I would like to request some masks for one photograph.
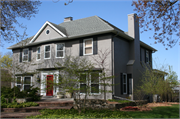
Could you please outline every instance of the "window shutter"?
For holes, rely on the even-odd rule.
[[[152,52],[153,51],[149,51],[149,63],[152,64],[152,56],[151,58],[152,54],[151,56]]]
[[[121,93],[123,96],[123,73],[120,74],[121,86]]]
[[[142,61],[142,51],[141,53],[142,48],[140,48],[140,61]]]
[[[132,81],[130,81],[132,77],[132,74],[127,74],[127,94],[132,94],[132,90],[130,93],[130,88],[132,88]]]
[[[147,62],[146,55],[146,50],[144,50],[145,52],[145,64]]]
[[[99,53],[96,52],[98,52],[97,43],[97,37],[94,37],[93,40],[93,53],[94,55]]]
[[[29,48],[29,61],[31,61],[31,52],[32,48]]]
[[[22,49],[20,49],[20,53],[19,62],[22,62]]]
[[[79,49],[79,55],[82,56],[83,56],[83,39],[81,39],[79,45],[80,46]]]

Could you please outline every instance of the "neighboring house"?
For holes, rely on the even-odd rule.
[[[132,93],[135,86],[137,85],[140,78],[144,69],[143,70],[142,62],[144,62],[151,65],[152,59],[152,54],[157,50],[146,44],[140,40],[139,31],[139,23],[136,14],[128,14],[128,32],[125,32],[106,21],[98,16],[94,16],[77,20],[73,20],[72,17],[65,18],[63,23],[58,25],[47,21],[40,29],[35,35],[23,41],[8,48],[13,50],[13,60],[19,64],[31,62],[31,64],[24,68],[24,72],[17,73],[17,79],[20,80],[29,81],[29,83],[23,84],[15,84],[18,86],[23,85],[21,90],[28,88],[33,84],[41,88],[41,95],[47,96],[56,95],[58,90],[54,87],[53,91],[48,92],[43,90],[48,84],[41,83],[43,79],[54,80],[52,79],[58,78],[59,73],[53,65],[61,60],[67,55],[85,57],[93,62],[92,56],[98,57],[99,50],[104,51],[108,48],[111,52],[107,59],[108,63],[106,67],[115,77],[108,83],[117,84],[111,87],[107,87],[107,89],[112,91],[112,93],[107,93],[106,99],[111,99],[115,97],[127,97]],[[103,93],[99,91],[93,92],[96,96],[91,96],[88,98],[96,98],[103,99]],[[97,83],[92,86],[98,89],[103,88]],[[40,83],[36,83],[37,79],[40,79]],[[85,82],[84,84],[80,84],[80,86],[86,86]],[[38,75],[33,73],[38,70]],[[119,18],[119,24],[121,24],[121,20]],[[96,68],[99,69],[98,65]],[[36,63],[37,65],[32,65]],[[96,76],[99,74],[97,72]]]

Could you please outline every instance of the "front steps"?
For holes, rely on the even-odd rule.
[[[49,101],[41,101],[35,102],[39,104],[39,106],[28,107],[20,108],[1,108],[1,114],[0,118],[25,118],[27,116],[31,116],[31,115],[35,116],[36,115],[40,115],[39,110],[46,109],[71,109],[73,106],[73,102],[75,101],[53,101],[47,100]]]

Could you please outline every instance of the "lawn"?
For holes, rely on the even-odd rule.
[[[177,105],[168,106],[160,107],[152,107],[152,111],[134,112],[135,111],[126,112],[133,118],[179,118],[179,105],[175,104]]]
[[[151,108],[154,110],[150,111],[145,111],[141,112],[139,111],[134,112],[136,111],[125,112],[121,111],[101,110],[87,110],[86,112],[79,115],[77,110],[71,109],[73,110],[49,110],[51,109],[42,110],[40,111],[42,115],[32,116],[27,118],[132,118],[130,117],[135,118],[179,118],[179,105],[171,105],[173,106],[159,107],[155,107]]]

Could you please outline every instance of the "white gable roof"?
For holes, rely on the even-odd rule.
[[[68,37],[53,25],[49,22],[47,20],[44,24],[36,34],[29,43],[31,43],[35,41],[35,40],[46,26],[49,25],[50,26],[63,37]]]

